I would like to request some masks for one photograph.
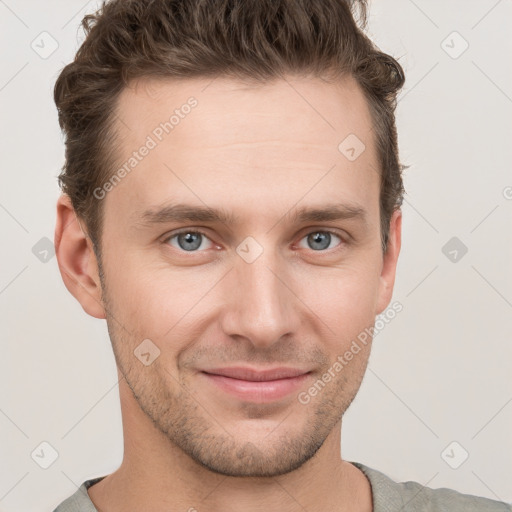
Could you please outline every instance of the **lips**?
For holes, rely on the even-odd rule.
[[[311,371],[295,368],[277,368],[260,370],[244,367],[234,367],[232,368],[219,368],[204,370],[200,373],[206,377],[211,389],[217,390],[243,401],[257,403],[264,403],[280,401],[299,389],[310,376]]]
[[[304,370],[296,368],[291,368],[281,367],[272,369],[260,370],[256,370],[245,367],[233,367],[231,368],[221,368],[204,370],[205,373],[227,377],[235,379],[257,382],[277,380],[296,377],[308,373],[308,370]]]

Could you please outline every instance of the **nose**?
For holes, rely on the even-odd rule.
[[[228,274],[228,278],[224,284],[224,309],[222,317],[222,327],[225,333],[232,337],[242,337],[247,339],[257,348],[268,348],[287,335],[294,337],[300,324],[300,307],[301,303],[294,294],[292,277],[284,262],[272,250],[266,249],[255,261],[249,262],[235,254],[235,261],[233,270]]]

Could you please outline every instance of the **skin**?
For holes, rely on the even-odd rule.
[[[350,76],[332,84],[317,78],[291,77],[256,86],[220,77],[213,79],[139,80],[123,91],[118,105],[119,161],[121,165],[171,113],[193,95],[199,103],[104,199],[105,217],[101,242],[103,279],[83,221],[77,219],[66,195],[57,203],[56,252],[64,284],[91,317],[106,319],[117,363],[124,435],[124,458],[119,469],[88,490],[98,511],[144,510],[253,511],[372,511],[371,485],[361,471],[341,457],[341,418],[358,392],[372,347],[370,342],[307,404],[300,403],[297,394],[310,388],[390,303],[401,240],[401,211],[392,216],[387,251],[383,254],[380,243],[378,166],[369,108],[360,88]],[[212,385],[200,369],[232,365],[254,367],[295,366],[312,372],[298,391],[269,404],[240,400]],[[240,217],[237,225],[213,222],[171,222],[144,227],[139,218],[142,212],[168,202],[221,208]],[[320,207],[334,203],[355,203],[366,210],[366,223],[354,219],[298,223],[289,215],[299,207]],[[177,237],[169,239],[180,228],[199,229],[206,234],[196,252],[184,250]],[[352,132],[367,146],[355,161],[349,161],[337,147]],[[264,250],[256,260],[248,264],[235,250],[250,235]],[[160,355],[146,367],[133,352],[147,338],[160,350]],[[307,235],[327,229],[336,232],[319,251]]]

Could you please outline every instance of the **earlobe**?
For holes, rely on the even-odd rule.
[[[397,263],[401,245],[401,237],[402,215],[401,210],[396,210],[393,214],[390,220],[388,243],[386,251],[383,257],[383,263],[380,278],[379,292],[377,314],[382,313],[388,306],[392,297],[395,279]]]
[[[60,272],[65,285],[69,292],[76,298],[87,313],[95,318],[104,319],[105,313],[101,297],[101,286],[96,256],[93,250],[91,241],[85,234],[72,206],[69,196],[62,194],[57,202],[57,216],[54,241],[56,256]]]

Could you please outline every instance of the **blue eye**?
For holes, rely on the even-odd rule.
[[[193,230],[184,230],[168,237],[165,241],[175,248],[182,251],[189,252],[200,252],[209,248],[205,244],[207,240],[212,243],[206,234],[201,231]],[[326,230],[318,230],[311,232],[300,240],[307,240],[308,246],[304,248],[316,251],[323,251],[334,247],[330,247],[334,237],[341,241],[335,246],[339,246],[343,241],[340,236],[332,231]]]
[[[332,241],[333,236],[337,238],[342,241],[340,236],[331,231],[313,231],[302,239],[302,240],[306,239],[310,249],[317,251],[322,251],[329,248]]]
[[[204,239],[209,240],[205,234],[199,231],[192,231],[183,231],[175,234],[168,238],[167,241],[172,241],[170,240],[176,239],[178,246],[177,247],[171,243],[172,246],[187,252],[196,252],[203,244]]]

